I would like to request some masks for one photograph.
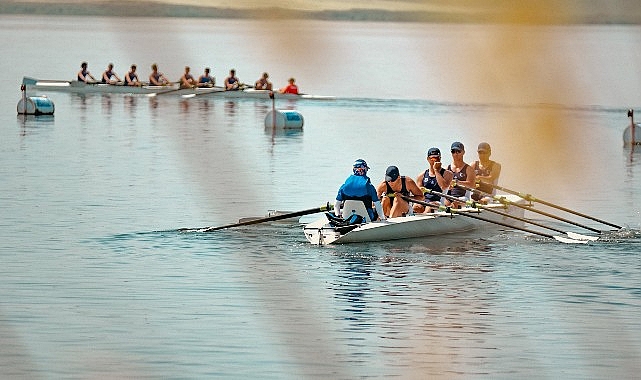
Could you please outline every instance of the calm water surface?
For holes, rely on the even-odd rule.
[[[641,232],[641,153],[622,148],[627,108],[641,108],[641,73],[637,68],[640,27],[521,27],[309,22],[282,25],[267,22],[237,21],[1,17],[0,52],[0,106],[0,372],[3,378],[387,378],[635,378],[641,370]],[[605,231],[601,241],[579,246],[562,244],[531,235],[496,229],[441,238],[329,247],[309,246],[296,223],[277,223],[209,233],[181,233],[176,229],[233,223],[241,217],[264,215],[269,209],[302,210],[331,202],[356,157],[367,159],[372,179],[379,181],[388,165],[397,164],[403,174],[414,176],[424,168],[424,150],[433,145],[445,150],[454,139],[467,145],[466,161],[473,161],[475,144],[486,139],[493,145],[493,157],[503,163],[502,184],[627,227],[620,232]],[[153,61],[172,78],[178,78],[187,63],[196,74],[207,64],[221,83],[228,69],[235,66],[242,81],[253,82],[266,69],[278,87],[292,74],[305,92],[339,97],[334,102],[278,101],[277,108],[295,108],[306,118],[303,132],[280,134],[262,127],[272,103],[262,100],[229,100],[199,97],[51,94],[57,113],[50,118],[15,117],[22,75],[53,79],[71,79],[84,59],[96,77],[111,60],[121,75],[134,62],[144,76]],[[553,227],[585,233],[582,229],[549,219],[539,220]],[[608,226],[557,214],[606,231]]]

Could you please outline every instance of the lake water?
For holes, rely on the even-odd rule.
[[[531,27],[325,22],[273,22],[216,20],[14,17],[0,16],[0,163],[0,378],[128,378],[505,378],[635,378],[641,370],[641,153],[622,146],[627,108],[641,108],[640,26]],[[446,149],[455,139],[466,143],[466,162],[474,161],[477,142],[490,141],[494,158],[503,164],[501,184],[625,227],[622,231],[553,210],[556,214],[605,231],[600,241],[584,245],[567,245],[528,234],[494,229],[433,239],[324,247],[309,246],[298,223],[275,223],[209,233],[181,233],[177,229],[234,223],[241,217],[265,215],[268,210],[302,210],[330,203],[356,158],[366,158],[374,182],[380,181],[388,164],[413,177],[425,167],[424,152],[430,145]],[[46,94],[56,103],[55,117],[16,117],[21,76],[49,79],[72,79],[84,60],[95,77],[112,61],[121,76],[133,62],[144,77],[153,61],[173,80],[189,64],[196,75],[209,65],[220,84],[231,67],[243,81],[252,83],[266,70],[278,88],[292,75],[305,93],[338,96],[336,101],[277,101],[276,108],[296,108],[306,119],[302,133],[273,134],[262,125],[272,102],[198,97]],[[574,226],[541,217],[539,221],[564,230],[589,233]]]

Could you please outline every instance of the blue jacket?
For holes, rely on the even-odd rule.
[[[365,176],[359,176],[353,174],[347,178],[343,185],[339,188],[336,200],[340,201],[351,200],[362,200],[372,220],[374,220],[374,211],[372,208],[372,202],[378,200],[378,197],[376,189],[371,183],[369,177]]]

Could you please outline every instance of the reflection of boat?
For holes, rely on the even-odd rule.
[[[155,95],[169,95],[180,96],[187,98],[196,96],[201,97],[248,98],[257,98],[270,99],[270,91],[266,90],[258,90],[251,88],[240,90],[227,91],[220,87],[206,87],[190,88],[180,89],[177,83],[165,86],[152,86],[146,85],[138,87],[115,84],[89,83],[78,81],[50,80],[41,80],[28,77],[24,77],[23,82],[28,92],[62,92],[83,94],[98,93],[111,93],[132,94]],[[275,91],[274,96],[278,99],[300,99],[323,100],[335,100],[334,96],[324,96],[304,94],[282,94]]]
[[[418,214],[394,218],[389,218],[385,221],[378,221],[362,224],[338,225],[326,214],[321,218],[304,226],[305,236],[310,243],[320,245],[345,243],[366,242],[405,239],[426,237],[468,231],[481,228],[493,228],[495,224],[464,215],[458,215],[458,213],[468,213],[473,216],[480,216],[484,219],[517,227],[521,227],[522,223],[512,218],[476,208],[462,208],[453,213],[443,211],[427,214]],[[483,207],[494,209],[523,219],[524,209],[500,203],[493,203]],[[363,203],[359,201],[346,201],[343,209],[359,215],[367,215]],[[524,200],[519,197],[510,195],[504,197],[511,202],[525,204]]]

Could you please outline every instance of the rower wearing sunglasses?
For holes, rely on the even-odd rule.
[[[477,151],[479,159],[472,164],[472,166],[475,172],[477,182],[476,187],[481,192],[472,192],[472,200],[486,204],[492,200],[489,196],[483,196],[484,193],[495,195],[496,191],[492,185],[497,185],[501,170],[501,164],[490,159],[491,153],[491,146],[486,142],[481,142],[478,146]]]
[[[475,188],[475,171],[471,166],[464,162],[463,158],[465,151],[463,143],[457,141],[451,144],[451,152],[453,160],[452,164],[449,165],[447,169],[453,173],[453,183],[448,192],[448,195],[459,198],[467,198],[466,189],[454,186],[457,183],[470,188]],[[446,200],[446,205],[451,205],[452,201]],[[457,203],[455,206],[460,207],[462,204]]]

